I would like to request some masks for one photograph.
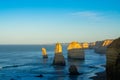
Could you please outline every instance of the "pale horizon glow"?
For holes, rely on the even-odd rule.
[[[119,6],[120,1],[118,0],[108,0],[104,1],[104,0],[99,1],[91,0],[86,1],[82,0],[9,0],[3,0],[5,1],[0,1],[0,44],[50,44],[58,42],[63,43],[68,43],[73,41],[84,42],[91,42],[108,39],[114,39],[120,37],[120,4]]]

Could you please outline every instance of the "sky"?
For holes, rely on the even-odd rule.
[[[82,42],[92,42],[100,40],[110,39],[114,39],[120,37],[120,4],[119,6],[120,0],[0,0],[0,44],[49,44],[58,42],[63,43],[75,41]]]

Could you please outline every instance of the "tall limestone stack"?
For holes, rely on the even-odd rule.
[[[106,40],[102,41],[97,41],[95,47],[94,46],[95,52],[100,53],[106,53],[107,47],[108,46],[112,43],[113,40]]]
[[[89,44],[87,42],[83,42],[85,43],[82,43],[82,48],[85,49],[89,48]]]
[[[119,38],[115,40],[108,46],[107,51],[107,55],[106,53],[107,57],[107,63],[106,67],[107,75],[107,80],[120,80],[120,38]]]
[[[82,45],[77,42],[71,42],[68,46],[67,51],[68,49],[68,58],[71,59],[84,59],[84,50],[82,49]]]
[[[42,52],[43,58],[48,58],[48,56],[45,48],[42,48]]]
[[[62,45],[59,43],[57,43],[55,47],[55,57],[54,55],[53,65],[56,65],[65,66],[65,59],[62,53]]]

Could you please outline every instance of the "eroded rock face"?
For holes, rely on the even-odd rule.
[[[78,71],[76,66],[75,65],[71,65],[69,69],[69,75],[79,75],[80,73]]]
[[[106,40],[102,41],[97,41],[95,47],[94,46],[95,52],[100,53],[106,53],[107,47],[108,46],[112,43],[113,40]]]
[[[42,48],[42,52],[43,58],[48,58],[48,56],[45,48]]]
[[[53,65],[56,65],[65,66],[65,61],[64,57],[62,53],[62,45],[59,43],[57,43],[55,49],[55,55],[54,56]]]
[[[107,55],[106,53],[107,59],[107,63],[106,67],[107,75],[107,80],[120,80],[120,38],[119,38],[115,40],[108,46],[107,51]]]
[[[71,42],[68,46],[67,51],[68,49],[68,58],[73,59],[84,59],[84,50],[82,49],[82,45],[77,42]]]

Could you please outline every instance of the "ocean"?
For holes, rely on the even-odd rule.
[[[85,49],[85,60],[68,60],[67,57],[67,45],[65,44],[61,45],[63,46],[63,54],[65,58],[66,62],[66,66],[53,66],[52,64],[54,55],[54,51],[55,45],[53,44],[49,45],[0,45],[0,80],[93,80],[89,78],[95,76],[95,73],[105,71],[105,67],[102,65],[106,65],[106,55],[104,54],[95,53],[93,49]],[[69,66],[73,64],[76,65],[78,69],[79,72],[82,73],[81,75],[77,76],[69,76],[69,70],[68,72]],[[41,49],[42,47],[46,48],[48,56],[48,59],[44,59],[42,58],[42,54]],[[42,77],[35,77],[37,76],[41,75],[40,74],[44,76]]]

